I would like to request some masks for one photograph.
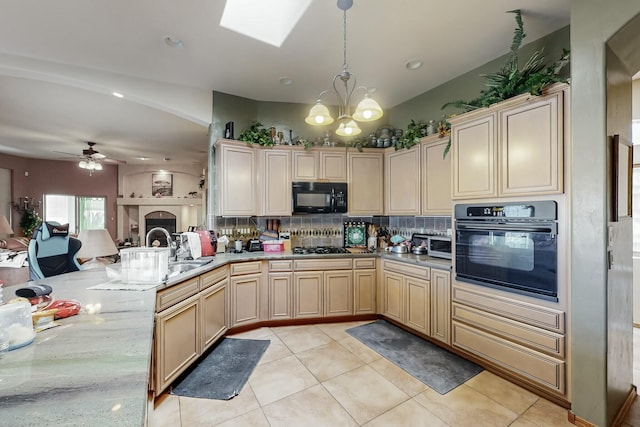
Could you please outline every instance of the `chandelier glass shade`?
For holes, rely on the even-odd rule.
[[[97,170],[99,171],[103,169],[102,164],[92,159],[88,159],[90,160],[81,160],[78,165],[81,168],[91,170]]]
[[[334,94],[339,102],[339,115],[338,119],[339,125],[335,133],[341,136],[355,136],[361,133],[361,129],[357,125],[356,121],[363,122],[375,121],[383,116],[383,111],[379,104],[370,97],[366,87],[356,85],[356,78],[348,71],[347,60],[347,27],[346,12],[353,4],[353,0],[338,0],[337,3],[339,9],[343,10],[344,36],[344,55],[343,68],[341,73],[334,76],[333,81],[333,91],[323,91],[318,98],[315,105],[311,108],[308,115],[305,119],[305,123],[316,126],[332,124],[334,120],[328,109],[322,102],[323,95],[330,92]],[[365,95],[363,100],[358,104],[352,116],[350,106],[352,95],[356,89],[365,89]]]

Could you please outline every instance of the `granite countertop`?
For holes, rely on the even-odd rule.
[[[53,289],[52,295],[56,300],[69,299],[80,301],[83,310],[77,315],[58,320],[59,326],[38,333],[33,343],[6,353],[0,360],[0,412],[3,420],[10,420],[10,426],[56,425],[75,426],[97,425],[106,426],[141,426],[145,424],[149,373],[152,350],[156,291],[168,287],[227,264],[254,260],[362,257],[377,257],[446,270],[451,270],[451,261],[429,257],[425,255],[397,254],[381,251],[373,253],[346,254],[300,255],[288,251],[279,253],[247,252],[239,254],[226,253],[203,259],[209,263],[172,278],[163,284],[141,287],[137,290],[100,290],[88,288],[110,282],[105,269],[101,268],[65,274],[32,282],[36,284],[49,284]],[[16,289],[28,284],[4,287],[5,302],[14,297]],[[101,307],[94,313],[89,313],[89,305]]]
[[[155,290],[139,291],[87,290],[88,287],[108,280],[104,268],[64,274],[33,282],[49,284],[53,289],[52,295],[56,300],[70,299],[79,300],[83,308],[80,314],[55,321],[61,325],[39,332],[33,343],[6,353],[0,360],[0,410],[3,425],[19,426],[50,425],[81,426],[95,425],[106,426],[141,426],[145,424],[148,382],[153,334],[155,303]],[[4,290],[5,302],[15,296],[15,290],[27,284],[7,286]],[[99,313],[89,314],[86,307],[100,305]]]

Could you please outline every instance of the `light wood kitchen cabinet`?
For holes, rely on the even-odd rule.
[[[383,294],[381,303],[383,315],[407,326],[412,329],[425,335],[439,340],[446,344],[450,345],[450,305],[451,301],[450,288],[450,271],[440,270],[387,260],[383,260],[381,289]]]
[[[329,149],[315,150],[293,151],[292,164],[292,174],[294,182],[301,181],[311,181],[320,180],[332,182],[346,182],[347,177],[346,164],[346,155],[343,150],[337,151],[332,151]]]
[[[228,267],[221,267],[201,275],[199,279],[200,300],[199,301],[201,317],[201,352],[205,351],[227,332],[228,320],[228,315],[227,308],[229,305],[227,300],[228,274]]]
[[[538,193],[561,193],[563,188],[562,184],[563,146],[563,92],[559,91],[543,96],[524,100],[510,108],[498,112],[500,125],[498,138],[500,145],[499,149],[501,162],[500,173],[500,196],[528,195]]]
[[[219,140],[215,146],[216,181],[217,187],[216,202],[216,213],[221,216],[252,216],[258,214],[258,208],[256,190],[257,168],[256,153],[254,149],[246,144],[233,141]]]
[[[357,216],[384,215],[383,191],[384,179],[383,152],[347,152],[347,159],[348,206],[348,214],[352,216]]]
[[[294,318],[323,317],[323,272],[319,271],[312,272],[294,272]]]
[[[280,319],[289,319],[293,317],[292,306],[293,282],[293,273],[289,272],[279,272],[275,273],[269,273],[269,320]]]
[[[449,137],[441,138],[434,136],[422,138],[421,148],[422,154],[422,200],[421,213],[424,215],[452,215],[452,187],[451,160],[452,156],[450,151],[445,158],[443,155],[446,147],[449,141]]]
[[[431,337],[449,345],[451,343],[450,334],[451,312],[451,282],[450,280],[451,272],[443,270],[431,269]]]
[[[566,383],[565,312],[555,309],[504,296],[498,293],[475,286],[456,282],[452,287],[452,346],[501,368],[509,374],[516,374],[519,378],[538,388],[565,398],[567,391]]]
[[[497,157],[495,137],[496,133],[496,117],[495,112],[481,115],[472,111],[473,116],[470,120],[462,122],[453,121],[457,118],[450,119],[452,126],[451,130],[452,146],[451,150],[453,165],[453,198],[458,199],[497,196],[496,181],[496,171]]]
[[[156,314],[156,319],[154,345],[155,380],[154,387],[157,395],[183,372],[199,357],[201,345],[200,340],[200,316],[199,295],[196,294]]]
[[[229,282],[231,293],[231,326],[233,327],[258,322],[260,319],[260,308],[262,272],[262,264],[259,260],[250,262],[236,263],[230,265],[230,277]]]
[[[353,265],[354,314],[368,314],[376,312],[376,260],[375,258],[355,258]]]
[[[453,183],[453,199],[463,199],[485,197],[503,197],[563,193],[563,163],[564,141],[568,126],[565,113],[568,108],[569,85],[557,84],[548,88],[539,96],[523,94],[482,109],[477,110],[449,119],[452,125]]]
[[[417,145],[408,150],[390,151],[385,151],[385,168],[384,209],[386,215],[419,215],[421,208],[421,164],[420,147]]]
[[[352,281],[353,275],[352,271],[336,271],[324,272],[323,276],[324,298],[324,317],[339,316],[344,316],[353,314],[353,283]]]
[[[292,212],[291,159],[291,151],[287,149],[264,149],[259,151],[260,155],[260,160],[259,177],[261,192],[261,207],[260,214],[264,216],[291,216]]]

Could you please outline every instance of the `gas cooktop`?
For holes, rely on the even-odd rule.
[[[294,254],[333,254],[348,253],[348,251],[342,247],[326,246],[320,246],[318,247],[294,247],[292,250]]]

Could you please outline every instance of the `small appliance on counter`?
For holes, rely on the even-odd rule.
[[[413,233],[411,240],[411,253],[418,255],[426,255],[437,258],[450,259],[452,258],[451,251],[451,238],[447,236]]]
[[[250,252],[263,251],[263,246],[259,239],[251,239],[247,241],[246,247],[246,251]]]

